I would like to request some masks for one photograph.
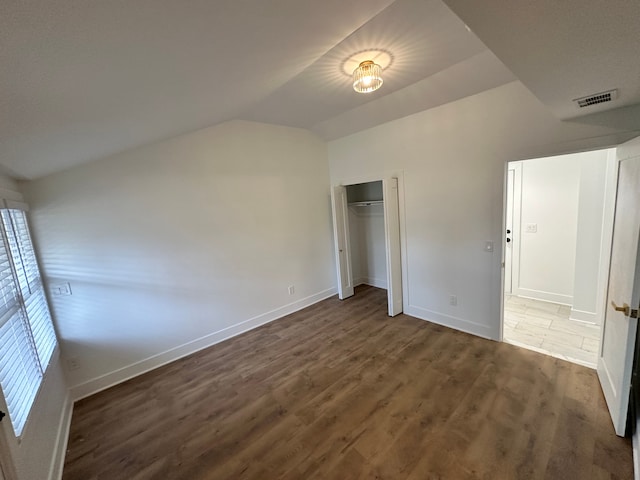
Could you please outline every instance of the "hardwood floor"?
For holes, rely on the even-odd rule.
[[[422,479],[625,479],[633,477],[630,441],[615,436],[594,370],[504,343],[496,343],[403,315],[393,318],[386,317],[386,291],[362,286],[352,298],[341,302],[335,297],[76,403],[64,473],[64,480],[143,479]]]

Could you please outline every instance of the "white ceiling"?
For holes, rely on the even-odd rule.
[[[638,56],[630,53],[639,51],[638,0],[615,0],[622,14],[605,15],[602,26],[586,12],[573,13],[581,5],[598,6],[601,0],[544,0],[514,4],[505,0],[486,0],[482,5],[464,0],[444,0],[477,32],[484,45],[441,0],[187,0],[153,0],[89,2],[82,0],[28,0],[0,3],[0,167],[15,177],[34,178],[142,145],[232,119],[246,119],[310,129],[326,139],[333,139],[515,80],[512,71],[546,104],[565,119],[568,99],[611,86],[621,88],[621,106],[640,102]],[[392,64],[384,72],[384,87],[368,96],[352,92],[350,77],[342,72],[346,61],[357,52],[380,48],[392,54]],[[615,61],[603,64],[609,47],[619,48]],[[620,33],[611,34],[611,23],[617,19],[622,25]],[[611,123],[612,119],[592,116],[584,121]],[[625,125],[635,122],[635,110],[627,111]],[[600,72],[602,64],[615,73],[613,77]],[[610,42],[606,48],[600,46],[601,37]]]
[[[245,112],[243,116],[252,120],[277,123],[296,127],[311,128],[318,123],[389,94],[421,80],[486,50],[486,48],[440,0],[398,0],[377,16],[347,37],[306,69],[263,100]],[[381,89],[370,94],[357,94],[351,87],[351,76],[344,73],[341,66],[353,53],[369,49],[383,49],[391,53],[392,65],[383,72],[384,85]]]
[[[640,0],[540,0],[515,2],[511,0],[483,0],[481,9],[476,3],[465,0],[443,0],[458,15],[501,61],[505,63],[521,82],[560,119],[572,119],[640,103]],[[572,100],[605,91],[618,88],[618,97],[615,101],[585,108],[578,108]],[[640,128],[640,111],[638,111],[636,128]]]
[[[94,2],[79,0],[34,0],[0,3],[0,108],[0,164],[12,175],[30,179],[145,144],[235,118],[310,128],[333,138],[355,131],[353,122],[344,122],[343,114],[398,91],[485,52],[486,48],[440,0],[273,0],[153,0]],[[393,64],[384,72],[385,85],[369,96],[352,92],[350,78],[342,72],[342,63],[356,52],[372,48],[385,49],[393,55]],[[510,81],[514,77],[494,58],[479,88],[469,77],[450,92],[431,89],[441,103]],[[387,103],[378,107],[380,122],[418,111],[418,106],[407,98],[395,108]]]

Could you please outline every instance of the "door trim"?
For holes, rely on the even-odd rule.
[[[408,279],[408,265],[406,235],[405,193],[404,186],[404,170],[395,170],[380,173],[366,174],[340,179],[331,182],[331,192],[335,186],[345,186],[387,180],[391,178],[396,178],[398,185],[398,210],[399,218],[400,240],[401,278],[401,286],[403,306],[403,312],[409,304]]]
[[[512,222],[511,249],[511,294],[517,294],[519,287],[520,245],[521,223],[522,191],[522,161],[505,162],[503,184],[503,210],[502,223],[501,290],[499,341],[504,341],[504,305],[506,298],[505,288],[506,240],[507,195],[508,179],[509,171],[513,171]]]

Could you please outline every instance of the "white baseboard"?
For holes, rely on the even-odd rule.
[[[523,288],[517,288],[516,291],[516,295],[521,297],[553,303],[571,306],[573,303],[573,297],[568,295],[560,294],[555,293]]]
[[[576,310],[572,308],[570,314],[570,320],[571,320],[593,324],[599,323],[596,312],[591,312]]]
[[[360,277],[354,281],[354,286],[365,285],[369,285],[374,287],[383,289],[387,289],[387,282],[386,278]]]
[[[488,339],[497,341],[500,333],[488,326],[484,325],[472,321],[433,311],[412,305],[409,305],[404,307],[404,314],[409,315],[424,320],[468,333]]]
[[[300,310],[336,294],[338,289],[333,287],[257,316],[173,348],[117,370],[100,376],[78,385],[72,386],[70,390],[73,400],[77,401],[147,372],[204,349],[265,324],[273,321]]]
[[[51,464],[49,476],[49,480],[60,480],[62,477],[71,424],[73,409],[73,402],[70,393],[67,393],[58,428],[54,449],[54,453]]]
[[[367,277],[364,283],[371,286],[383,289],[387,289],[387,282],[386,278],[379,278]]]

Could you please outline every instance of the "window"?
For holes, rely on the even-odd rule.
[[[0,336],[0,382],[16,437],[20,436],[24,427],[47,367],[55,350],[57,342],[28,228],[25,212],[15,209],[0,209],[0,216]]]

